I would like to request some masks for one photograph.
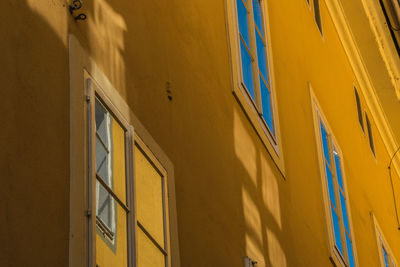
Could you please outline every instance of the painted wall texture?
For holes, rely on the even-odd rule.
[[[259,266],[333,266],[329,256],[328,228],[325,217],[321,178],[310,93],[310,85],[342,152],[358,266],[381,266],[371,213],[374,214],[395,258],[400,261],[400,232],[397,227],[392,189],[387,167],[392,155],[387,151],[363,91],[358,89],[364,111],[371,120],[376,156],[370,150],[368,137],[359,126],[354,91],[360,86],[326,3],[321,0],[322,36],[316,25],[313,12],[305,0],[267,1],[275,80],[274,91],[276,95],[285,168],[285,178],[275,163],[232,92],[232,73],[227,21],[227,5],[232,5],[234,0],[157,0],[137,1],[115,0],[85,0],[81,11],[87,15],[86,21],[75,21],[68,11],[69,0],[3,0],[1,4],[3,12],[0,25],[1,72],[0,141],[0,209],[4,212],[0,218],[0,266],[82,266],[83,260],[69,257],[70,231],[70,181],[81,177],[70,177],[70,119],[70,92],[69,39],[72,34],[105,75],[174,165],[180,260],[182,267],[201,266],[243,266],[243,257],[248,256],[257,261]],[[385,69],[371,68],[370,76],[379,90],[380,82],[386,85]],[[393,179],[397,203],[400,207],[400,180],[393,168]],[[400,110],[399,100],[384,98],[392,113]],[[382,64],[379,57],[369,56],[367,65]],[[360,25],[354,28],[361,43]],[[389,96],[380,90],[378,95]],[[375,71],[380,79],[374,79]]]

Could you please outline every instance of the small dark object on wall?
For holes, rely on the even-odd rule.
[[[172,91],[170,89],[170,82],[167,82],[166,85],[167,91],[166,89],[168,99],[170,100],[168,101],[172,101],[173,97],[172,99]]]
[[[83,13],[79,14],[76,16],[74,14],[75,11],[81,9],[83,5],[82,0],[74,0],[71,2],[73,3],[69,5],[69,10],[70,14],[74,16],[74,20],[86,20],[87,17],[86,14]]]

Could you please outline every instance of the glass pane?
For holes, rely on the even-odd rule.
[[[242,41],[240,41],[241,49],[242,69],[243,81],[249,93],[253,99],[254,101],[255,99],[254,84],[253,80],[252,63],[251,57],[248,52]]]
[[[250,47],[248,23],[248,15],[247,10],[242,0],[237,0],[237,11],[239,27],[239,31],[243,39],[247,45],[249,47]]]
[[[111,162],[111,158],[110,160],[111,155],[107,152],[97,137],[96,138],[96,172],[103,180],[107,185],[111,187],[112,186],[111,181],[112,169]]]
[[[163,199],[163,179],[139,148],[135,147],[135,155],[134,153],[135,165],[136,193],[137,211],[137,219],[157,242],[160,246],[164,248],[164,222]]]
[[[319,30],[322,34],[322,29],[321,18],[320,11],[319,0],[314,0],[314,12],[315,20],[317,24]]]
[[[266,48],[263,41],[260,37],[260,36],[256,31],[256,38],[257,50],[258,66],[261,73],[265,80],[266,80],[267,84],[269,83],[268,79],[267,66],[267,62],[265,50]]]
[[[117,225],[115,234],[114,238],[110,238],[101,231],[101,228],[97,227],[96,240],[96,265],[102,267],[128,267],[128,258],[127,225],[127,215],[124,209],[119,205],[115,203],[116,211],[116,221]]]
[[[263,36],[264,33],[263,32],[262,13],[262,10],[260,4],[260,0],[253,0],[253,7],[254,17],[255,23],[260,31],[260,32]]]
[[[162,267],[166,265],[165,262],[166,260],[164,255],[151,241],[143,232],[140,228],[137,227],[138,243],[137,253],[138,261],[138,267]]]
[[[331,201],[334,207],[336,208],[335,193],[334,189],[333,180],[332,174],[327,164],[325,164],[326,168],[326,172],[328,185],[329,195]]]
[[[270,131],[274,134],[273,118],[272,113],[271,98],[270,93],[260,75],[261,94],[262,106],[262,114],[264,119],[267,124]]]
[[[349,234],[350,232],[348,217],[346,203],[346,201],[344,197],[342,192],[340,192],[340,197],[342,212],[344,224],[345,227],[348,232]]]
[[[108,122],[107,124],[102,123],[99,129],[106,133],[108,145],[108,152],[105,147],[105,146],[96,135],[96,172],[109,187],[111,188],[121,201],[125,203],[126,199],[126,189],[125,144],[125,131],[117,121],[112,117],[110,113],[106,113],[106,115]],[[96,101],[98,108],[97,110],[103,111],[99,103]],[[99,111],[96,116],[101,117]],[[106,125],[103,131],[102,125]]]
[[[366,122],[367,126],[368,134],[369,139],[370,147],[373,153],[375,154],[375,152],[373,138],[372,132],[371,125],[370,121],[367,115],[368,114],[365,114],[366,118]]]
[[[349,260],[349,265],[350,267],[354,267],[355,266],[353,250],[351,240],[347,234],[346,235],[346,241],[348,254]]]
[[[341,187],[342,190],[344,190],[343,183],[341,167],[341,164],[340,159],[337,152],[334,149],[334,156],[336,169],[338,182],[340,187]]]
[[[122,202],[126,204],[126,170],[125,163],[126,165],[125,150],[125,131],[117,121],[112,117],[112,135],[111,133],[112,139],[112,172],[113,170],[112,177],[113,185],[112,190],[118,197]]]
[[[96,215],[101,222],[106,226],[107,230],[111,231],[111,233],[115,233],[115,201],[105,188],[97,181],[96,182]]]
[[[109,118],[109,114],[104,108],[100,102],[96,99],[95,106],[95,117],[96,131],[107,148],[109,148],[109,133],[110,127]]]
[[[329,150],[328,141],[327,133],[324,126],[323,126],[322,122],[320,122],[321,134],[323,146],[324,154],[326,161],[330,164]]]
[[[388,255],[385,249],[382,247],[383,254],[385,265],[385,267],[389,267],[389,264]]]
[[[357,109],[359,122],[361,126],[364,132],[364,125],[362,111],[360,99],[357,91],[355,87],[354,90],[355,88],[355,93]]]
[[[337,215],[335,211],[331,205],[331,207],[332,221],[334,229],[335,243],[336,246],[341,254],[343,255],[343,250],[342,246],[340,233],[339,220]]]

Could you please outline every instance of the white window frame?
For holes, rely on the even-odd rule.
[[[88,205],[94,213],[97,209],[96,205],[97,201],[97,181],[101,182],[101,178],[97,178],[96,168],[96,151],[95,142],[96,138],[95,119],[95,103],[97,98],[116,121],[118,121],[125,132],[125,144],[126,192],[126,200],[124,204],[117,195],[113,195],[114,205],[120,205],[123,210],[125,210],[127,219],[127,257],[128,267],[135,267],[136,252],[135,233],[133,228],[135,217],[134,201],[133,172],[132,142],[133,128],[106,94],[89,73],[85,72],[86,90],[87,92],[88,140],[89,178],[88,176],[89,184],[88,191],[89,201]],[[88,219],[89,229],[89,249],[92,253],[89,259],[89,266],[96,266],[96,234],[99,230],[101,234],[106,235],[107,230],[101,224],[101,220],[94,214]],[[114,245],[116,236],[113,238],[109,238],[113,246]],[[115,232],[119,231],[116,227]],[[113,215],[116,216],[116,210]],[[104,189],[107,186],[103,185]]]
[[[167,267],[171,266],[170,249],[170,238],[168,228],[169,230],[169,221],[168,206],[167,173],[165,169],[152,152],[142,139],[135,133],[132,149],[134,145],[140,150],[141,150],[144,156],[159,174],[162,180],[162,186],[163,226],[163,231],[164,237],[163,244],[160,244],[156,241],[152,234],[148,232],[145,226],[140,222],[135,215],[135,222],[136,232],[141,231],[149,240],[164,256],[166,260],[165,266]],[[136,183],[136,180],[134,176],[134,183]],[[137,199],[134,204],[137,205]],[[163,245],[164,248],[160,246]]]
[[[345,249],[347,245],[343,246],[345,242],[343,238],[343,223],[340,223],[343,219],[340,201],[337,201],[336,205],[340,207],[339,212],[339,219],[341,235],[343,249],[345,255],[342,256],[335,246],[335,235],[331,212],[330,199],[326,172],[325,167],[324,154],[320,126],[321,121],[324,126],[329,139],[331,139],[329,146],[334,148],[340,155],[342,180],[344,189],[344,196],[346,200],[346,207],[350,232],[350,236],[352,243],[353,254],[355,266],[358,266],[358,260],[356,242],[353,229],[352,218],[347,187],[346,176],[344,168],[344,157],[341,149],[335,137],[332,133],[332,129],[329,124],[324,114],[315,94],[312,89],[310,83],[309,85],[310,93],[316,142],[316,150],[321,179],[322,191],[322,199],[325,213],[326,229],[328,234],[329,250],[329,256],[336,266],[340,266],[347,267],[347,250]],[[339,198],[338,192],[335,187],[335,199]],[[336,181],[334,181],[336,187],[338,186]],[[332,173],[333,176],[336,176],[336,173]]]
[[[231,62],[232,78],[233,86],[232,91],[236,99],[248,118],[251,124],[267,149],[283,176],[285,177],[285,170],[280,128],[278,109],[277,104],[276,87],[270,29],[269,25],[268,0],[262,0],[260,4],[263,11],[263,15],[264,37],[267,44],[266,55],[267,65],[267,69],[269,77],[272,116],[274,127],[274,134],[270,131],[259,110],[261,104],[260,87],[259,83],[255,82],[255,93],[256,97],[255,101],[250,97],[248,92],[244,85],[242,70],[238,20],[236,0],[226,0],[226,12],[228,31],[228,43],[230,47],[231,57],[230,55]],[[249,19],[249,24],[253,26],[254,22]],[[249,31],[250,39],[255,37]],[[251,43],[256,42],[253,39]],[[255,27],[249,26],[251,29]],[[251,50],[257,49],[253,47]]]
[[[383,247],[394,264],[394,266],[390,265],[388,266],[391,267],[395,267],[399,266],[396,259],[388,243],[378,222],[373,212],[371,212],[372,226],[373,226],[376,239],[376,242],[379,259],[380,265],[381,267],[385,267],[386,265],[385,266],[384,256],[382,251]]]
[[[129,122],[121,113],[102,89],[87,73],[87,78],[89,105],[89,116],[91,116],[88,127],[93,127],[89,134],[89,140],[92,146],[89,151],[89,156],[92,160],[92,166],[95,166],[95,156],[90,156],[95,154],[95,100],[98,98],[105,108],[109,111],[111,116],[120,123],[121,127],[125,130],[125,153],[126,175],[126,189],[127,193],[125,206],[118,197],[114,195],[115,205],[120,205],[127,213],[127,239],[128,245],[127,249],[128,267],[132,267],[137,265],[137,231],[142,231],[147,237],[161,252],[165,258],[165,267],[171,266],[169,229],[168,199],[167,180],[167,173],[165,169],[145,144]],[[138,220],[136,214],[135,184],[136,182],[133,171],[134,165],[134,146],[136,146],[141,150],[143,154],[162,176],[163,210],[164,238],[163,249],[155,240],[152,236]],[[92,167],[91,191],[96,192],[96,176],[96,170]],[[93,264],[95,264],[96,252],[96,242],[95,233],[91,237],[93,256]],[[105,230],[98,224],[100,219],[96,218],[95,222],[90,222],[96,226],[91,225],[94,233],[98,230],[103,231]],[[97,194],[88,194],[92,196],[92,210],[96,210]],[[115,238],[110,240],[114,242]]]

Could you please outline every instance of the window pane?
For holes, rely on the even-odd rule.
[[[320,32],[322,33],[322,27],[320,11],[319,0],[314,0],[314,14],[316,23]]]
[[[112,171],[112,175],[113,185],[112,190],[118,197],[122,202],[126,204],[126,170],[125,163],[126,165],[125,154],[125,131],[117,121],[113,117],[111,122],[112,128]]]
[[[274,129],[272,111],[272,106],[270,93],[260,75],[261,94],[262,106],[262,115],[264,119],[268,126],[268,127],[272,134],[274,134]]]
[[[146,157],[140,149],[135,146],[134,154],[135,164],[136,193],[137,211],[137,219],[157,242],[160,246],[164,248],[164,221],[163,198],[163,179]]]
[[[99,126],[99,130],[104,132],[108,143],[108,151],[100,138],[96,135],[96,172],[101,178],[114,192],[122,202],[126,203],[126,190],[125,145],[125,129],[112,117],[110,113],[104,113],[107,123],[102,122]],[[97,107],[96,111],[103,111],[99,103],[96,100]],[[97,117],[101,118],[101,112],[97,112]],[[100,121],[100,119],[96,119],[96,123]]]
[[[111,181],[112,169],[110,156],[111,156],[105,149],[103,145],[97,137],[96,138],[96,172],[103,180],[107,185],[111,187],[112,186]]]
[[[383,255],[384,257],[385,267],[389,267],[389,263],[388,256],[386,251],[382,246]]]
[[[355,88],[355,93],[357,109],[359,122],[361,127],[362,127],[362,128],[364,132],[364,125],[362,112],[361,103],[357,90]]]
[[[341,167],[341,164],[340,159],[337,152],[334,149],[334,156],[336,169],[338,182],[340,187],[341,187],[342,190],[344,190],[343,183]]]
[[[165,266],[165,262],[166,260],[164,255],[151,241],[143,232],[140,228],[137,227],[138,245],[137,253],[138,261],[138,267],[161,267]]]
[[[336,246],[341,254],[343,255],[343,251],[341,239],[340,233],[339,220],[337,215],[335,211],[331,205],[331,207],[332,221],[334,229],[335,243]]]
[[[321,121],[320,123],[321,133],[323,146],[324,154],[326,161],[330,164],[329,150],[327,134],[325,129]]]
[[[241,49],[242,69],[243,81],[250,95],[253,99],[255,102],[254,82],[253,82],[252,61],[250,56],[247,50],[242,41],[240,41]]]
[[[263,31],[262,14],[262,10],[260,4],[260,0],[253,0],[253,8],[255,24],[256,24],[262,36],[263,36],[264,32]]]
[[[335,194],[333,182],[333,177],[331,172],[327,164],[325,164],[326,168],[326,171],[328,186],[330,200],[335,208],[336,208]]]
[[[266,48],[259,34],[256,31],[256,40],[257,50],[258,66],[261,73],[265,80],[266,80],[267,84],[269,83],[268,79],[267,66],[267,62],[265,50]]]
[[[366,114],[366,119],[368,134],[369,139],[370,147],[373,153],[375,154],[374,144],[372,130],[371,128],[371,124],[369,119],[367,115]]]
[[[115,201],[105,188],[97,181],[96,182],[96,215],[111,233],[115,233]]]
[[[249,48],[250,46],[249,36],[248,17],[247,10],[242,0],[237,0],[237,11],[239,27],[239,31],[243,39],[247,45]]]
[[[346,203],[346,201],[344,197],[342,192],[340,192],[340,199],[341,203],[342,213],[344,224],[345,227],[348,232],[349,234],[350,232],[348,217]]]
[[[346,241],[348,254],[349,260],[349,267],[353,267],[355,266],[353,250],[351,240],[347,234],[346,235]]]
[[[127,215],[125,210],[119,205],[115,202],[116,212],[116,221],[117,225],[115,234],[113,239],[111,239],[106,236],[97,228],[96,241],[96,265],[102,267],[128,267],[128,253],[127,230]]]
[[[97,133],[100,137],[106,148],[109,148],[109,131],[110,127],[109,118],[109,114],[104,108],[100,102],[96,99],[95,106],[95,117],[96,131]]]

